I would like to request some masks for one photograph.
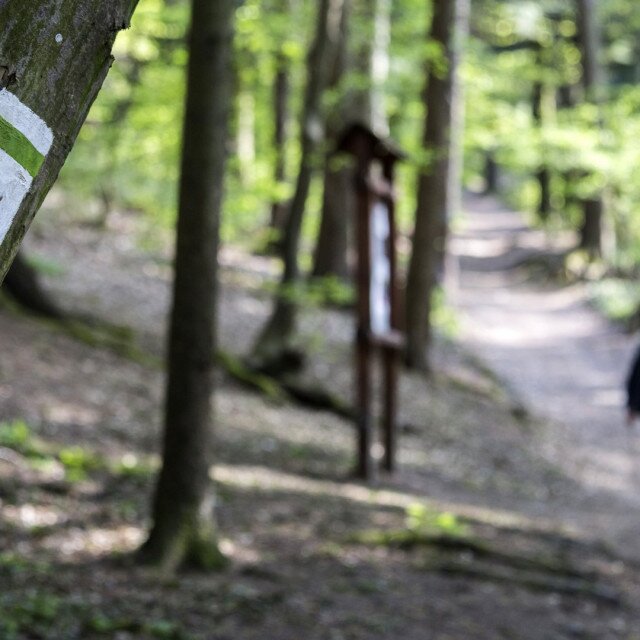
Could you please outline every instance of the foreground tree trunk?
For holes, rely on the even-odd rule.
[[[322,0],[319,6],[315,38],[308,57],[308,79],[305,92],[301,128],[301,161],[294,195],[289,211],[282,244],[284,268],[281,284],[281,294],[277,296],[273,312],[256,341],[251,358],[254,367],[264,369],[277,370],[280,361],[289,359],[291,348],[290,343],[295,331],[296,313],[296,304],[285,291],[293,289],[300,279],[298,256],[302,224],[313,173],[318,167],[317,151],[324,138],[322,108],[322,97],[327,84],[340,28],[344,0]]]
[[[439,271],[443,263],[451,200],[452,125],[457,107],[454,102],[458,93],[456,86],[462,45],[460,33],[466,33],[466,21],[468,17],[468,0],[435,0],[430,40],[441,45],[447,71],[441,71],[440,65],[431,63],[425,93],[425,106],[427,111],[423,145],[433,158],[428,166],[423,168],[419,179],[415,229],[407,282],[406,302],[407,344],[405,360],[408,367],[427,371],[428,367],[428,351],[431,335],[430,319],[432,294],[439,278]]]
[[[0,281],[3,279],[36,212],[55,180],[76,139],[78,133],[112,63],[111,50],[117,32],[127,26],[138,0],[0,0],[0,148]]]
[[[153,525],[149,538],[140,551],[142,560],[172,571],[186,562],[205,568],[213,568],[224,561],[218,549],[213,510],[213,487],[209,476],[211,447],[211,396],[213,388],[213,362],[215,347],[215,302],[217,283],[217,253],[225,158],[225,147],[232,81],[231,72],[232,25],[236,0],[193,0],[192,26],[189,44],[190,56],[184,133],[172,311],[169,340],[169,353],[162,469],[157,483],[153,505]]]

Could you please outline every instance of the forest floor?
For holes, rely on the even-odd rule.
[[[432,379],[403,373],[401,384],[399,471],[368,487],[352,480],[354,429],[349,420],[250,391],[220,373],[216,398],[215,477],[219,491],[218,518],[230,568],[215,574],[187,573],[173,579],[130,565],[129,555],[144,538],[159,444],[163,382],[161,359],[171,274],[169,252],[161,247],[139,249],[148,234],[135,214],[112,214],[105,232],[69,213],[60,197],[50,199],[27,243],[50,291],[69,313],[99,320],[91,328],[67,327],[26,317],[4,303],[0,309],[0,638],[38,638],[346,640],[640,639],[640,546],[632,531],[639,514],[635,486],[636,436],[622,428],[619,388],[630,354],[630,339],[592,314],[580,285],[561,287],[534,281],[521,259],[547,251],[540,235],[492,200],[469,199],[469,214],[453,245],[460,269],[453,289],[463,331],[456,339],[438,339]],[[244,354],[268,313],[276,263],[227,247],[221,257],[220,345],[229,353]],[[302,313],[300,339],[312,353],[305,376],[350,401],[352,318],[345,310],[308,308]]]

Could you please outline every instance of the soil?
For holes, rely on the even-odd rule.
[[[519,265],[521,256],[549,249],[518,217],[491,200],[469,199],[468,216],[453,245],[460,267],[454,296],[463,329],[457,339],[437,339],[432,379],[404,373],[401,382],[399,470],[368,487],[352,479],[354,428],[345,418],[281,402],[240,387],[221,371],[216,396],[214,475],[218,489],[218,521],[229,568],[216,574],[186,572],[174,577],[135,567],[129,558],[145,536],[161,427],[163,338],[170,290],[170,253],[161,243],[141,249],[149,234],[135,213],[114,213],[103,230],[69,212],[68,202],[58,193],[41,213],[26,248],[42,269],[47,288],[70,314],[94,319],[92,330],[82,333],[27,317],[6,304],[0,308],[0,582],[0,638],[137,638],[366,640],[404,638],[408,640],[640,638],[640,550],[633,535],[638,505],[634,489],[636,436],[622,428],[619,391],[632,340],[602,321],[587,307],[583,289],[536,284]],[[220,346],[231,353],[244,354],[268,314],[277,263],[226,247],[221,256]],[[301,313],[300,340],[311,354],[305,375],[348,401],[351,397],[353,320],[346,310],[309,308]]]

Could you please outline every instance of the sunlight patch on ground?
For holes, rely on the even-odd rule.
[[[43,411],[45,419],[51,423],[66,424],[75,424],[79,426],[90,426],[99,422],[100,418],[100,412],[95,409],[87,407],[77,403],[66,403],[57,401],[45,407]]]
[[[217,465],[210,470],[210,475],[216,482],[245,489],[267,492],[286,491],[313,496],[332,498],[340,497],[361,504],[379,507],[396,508],[403,511],[419,502],[436,511],[445,511],[454,513],[459,516],[490,523],[496,526],[513,527],[534,530],[558,530],[558,523],[539,517],[533,520],[516,512],[499,509],[488,509],[465,503],[439,501],[413,493],[406,493],[388,489],[376,489],[349,482],[340,483],[303,477],[260,466],[246,465]]]
[[[618,409],[624,406],[626,394],[622,388],[610,388],[608,389],[601,389],[594,392],[591,403],[596,406],[603,407],[608,407]]]
[[[3,507],[2,511],[3,519],[17,527],[27,530],[56,526],[62,523],[66,520],[66,516],[58,510],[40,505],[36,505],[27,503],[17,507],[9,505]]]
[[[114,528],[95,527],[86,529],[72,528],[52,536],[47,539],[46,547],[70,559],[89,556],[97,557],[110,554],[131,552],[140,546],[144,539],[145,533],[141,527],[124,525]]]

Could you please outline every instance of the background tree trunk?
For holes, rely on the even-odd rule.
[[[305,92],[301,130],[301,161],[294,195],[289,211],[282,244],[283,250],[284,269],[281,284],[281,290],[291,289],[300,279],[298,256],[303,218],[312,177],[319,164],[318,152],[324,139],[324,120],[322,112],[322,97],[327,84],[339,36],[344,0],[322,0],[318,9],[317,28],[308,59],[308,79]],[[273,312],[254,345],[252,356],[253,365],[260,368],[277,366],[278,361],[290,351],[290,342],[295,330],[296,306],[292,298],[281,292],[276,298]]]
[[[599,105],[601,101],[602,79],[603,71],[599,60],[600,52],[600,32],[598,22],[596,5],[594,0],[577,0],[578,34],[578,39],[582,57],[582,80],[586,100]],[[603,203],[601,195],[597,194],[583,201],[583,220],[580,230],[580,247],[586,250],[592,258],[602,255],[602,233]]]
[[[35,214],[54,181],[74,143],[78,133],[112,63],[111,50],[117,32],[127,26],[138,0],[30,0],[3,0],[0,5],[0,90],[0,151],[0,282],[4,276]],[[55,16],[55,19],[33,19],[36,13],[40,16]]]
[[[153,505],[153,527],[146,543],[141,550],[142,559],[171,571],[186,561],[208,569],[223,561],[217,545],[213,508],[213,487],[209,476],[211,447],[211,396],[213,388],[213,362],[215,347],[215,306],[217,283],[217,254],[226,150],[227,124],[232,92],[231,61],[235,0],[193,0],[192,26],[189,42],[190,57],[183,145],[173,296],[169,341],[169,353],[162,469],[157,483]]]
[[[286,145],[288,136],[290,87],[289,76],[291,69],[290,59],[281,47],[276,53],[276,72],[273,89],[274,137],[273,141],[275,157],[274,170],[274,178],[277,183],[282,183],[286,178]],[[285,201],[277,200],[272,203],[270,226],[277,237],[276,243],[271,242],[271,247],[276,246],[284,229],[287,211]],[[276,10],[282,13],[291,13],[291,0],[279,0]]]
[[[332,275],[346,279],[348,275],[349,216],[353,190],[350,178],[350,172],[330,155],[326,154],[324,169],[323,199],[318,237],[314,253],[312,277],[324,277]],[[347,74],[353,61],[349,51],[349,35],[351,22],[359,16],[354,11],[354,2],[350,1],[344,6],[334,61],[328,87],[340,94],[339,102],[333,112],[328,115],[326,125],[326,139],[330,145],[337,139],[345,125],[352,119],[344,86]]]
[[[335,76],[331,85],[351,84],[356,87],[347,90],[343,88],[339,106],[328,122],[328,140],[336,140],[346,125],[356,121],[374,129],[378,134],[384,136],[388,134],[388,125],[384,107],[382,86],[387,79],[390,20],[390,0],[352,0],[345,10],[344,25]],[[323,205],[318,239],[314,255],[313,275],[317,277],[334,275],[345,279],[349,274],[348,250],[353,206],[352,170],[344,166],[334,166],[334,159],[328,157],[325,169]],[[355,82],[345,83],[353,73],[357,76]]]
[[[539,218],[544,221],[548,219],[551,213],[551,176],[549,168],[542,158],[535,176],[539,186],[539,198],[537,212]],[[532,114],[538,135],[542,136],[544,125],[544,103],[545,87],[541,79],[537,79],[534,84],[532,94]],[[536,52],[536,71],[541,77],[543,73],[543,62],[542,45],[539,45]]]
[[[407,366],[427,371],[428,367],[428,348],[431,336],[430,318],[432,294],[442,268],[451,203],[450,197],[451,191],[450,178],[452,151],[452,128],[455,109],[453,102],[457,94],[455,86],[461,54],[461,40],[455,32],[466,32],[465,20],[468,16],[468,0],[436,0],[429,39],[441,46],[443,59],[436,62],[447,64],[445,72],[440,64],[430,62],[425,97],[426,118],[423,147],[432,156],[429,165],[423,168],[419,177],[416,219],[413,240],[413,248],[409,266],[406,297],[407,347],[405,358]]]

